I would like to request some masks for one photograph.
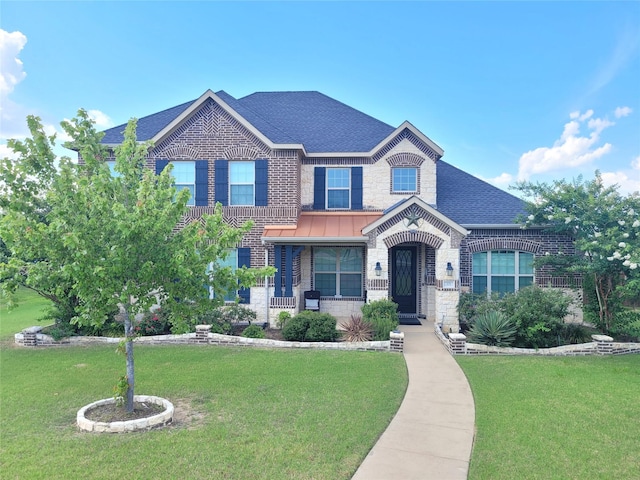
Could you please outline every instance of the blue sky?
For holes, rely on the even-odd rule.
[[[59,2],[3,1],[0,7],[0,154],[6,155],[6,138],[24,136],[26,114],[38,114],[51,131],[81,108],[92,111],[100,127],[107,128],[197,98],[207,89],[224,90],[237,98],[256,91],[317,90],[396,127],[407,119],[445,150],[446,161],[505,189],[519,178],[538,182],[583,175],[590,179],[598,168],[608,183],[617,182],[625,193],[640,189],[640,2],[122,2]]]

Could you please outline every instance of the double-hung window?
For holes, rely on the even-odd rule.
[[[348,168],[327,168],[327,174],[326,189],[327,209],[350,209],[351,187],[351,170]]]
[[[363,262],[363,249],[358,247],[340,248],[323,248],[313,249],[314,273],[314,289],[321,291],[321,296],[328,297],[362,297]]]
[[[472,261],[473,281],[473,292],[478,294],[496,292],[500,294],[512,293],[520,289],[533,284],[534,280],[533,254],[519,251],[489,251],[474,253]]]
[[[392,193],[414,193],[418,191],[417,186],[417,167],[394,167],[392,170]]]
[[[250,261],[251,257],[250,248],[235,248],[227,251],[227,256],[223,259],[219,259],[216,263],[217,268],[230,268],[231,272],[235,272],[237,269],[245,266],[250,268]],[[250,304],[250,288],[241,287],[241,288],[228,291],[224,297],[225,302],[234,302],[239,296],[240,300],[240,303]],[[210,287],[210,298],[214,298],[214,292],[212,287]],[[210,264],[208,274],[213,269],[214,265]]]
[[[191,206],[195,205],[196,175],[195,170],[195,161],[180,161],[178,162],[172,162],[173,169],[172,174],[176,190],[179,191],[186,189],[190,191],[190,197],[187,204]]]
[[[229,191],[230,205],[253,206],[255,203],[255,165],[253,161],[235,161],[229,163]]]

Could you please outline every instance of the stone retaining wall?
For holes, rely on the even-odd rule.
[[[403,353],[404,334],[397,332],[391,332],[392,340],[388,341],[348,342],[293,342],[268,339],[249,338],[237,336],[225,335],[210,332],[211,325],[197,325],[196,332],[180,335],[138,336],[134,342],[142,344],[191,344],[214,345],[244,346],[274,348],[294,348],[367,351],[386,351]],[[41,333],[42,326],[30,327],[15,335],[15,344],[28,347],[103,344],[116,344],[121,342],[123,338],[82,336],[69,337],[56,341],[51,336]]]
[[[561,356],[600,355],[616,355],[634,353],[640,353],[640,343],[614,342],[612,337],[604,335],[592,335],[593,342],[560,346],[556,347],[535,349],[490,346],[466,342],[466,335],[459,333],[452,333],[445,335],[438,324],[434,324],[435,334],[452,355],[528,355]]]

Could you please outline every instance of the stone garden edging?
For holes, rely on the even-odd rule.
[[[174,413],[174,407],[172,403],[161,397],[145,395],[134,395],[134,402],[143,403],[149,403],[162,406],[165,410],[158,414],[148,417],[125,421],[105,422],[99,422],[90,420],[86,418],[86,413],[102,405],[115,404],[115,398],[103,399],[92,403],[80,409],[77,414],[77,426],[82,430],[99,433],[119,433],[143,430],[160,427],[171,423]]]

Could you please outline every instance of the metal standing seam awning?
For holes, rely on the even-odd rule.
[[[339,243],[351,242],[358,243],[365,243],[369,237],[362,235],[362,229],[382,217],[383,212],[342,212],[302,212],[296,225],[268,225],[264,227],[262,238],[264,243],[284,244]]]
[[[284,252],[284,276],[278,267],[275,276],[275,297],[281,297],[284,277],[284,297],[292,297],[293,259],[299,255],[306,245],[312,244],[361,243],[366,243],[369,238],[361,233],[363,228],[382,217],[383,212],[302,212],[295,225],[268,225],[263,228],[262,243],[270,243],[274,245],[274,262],[276,266],[281,266]]]

